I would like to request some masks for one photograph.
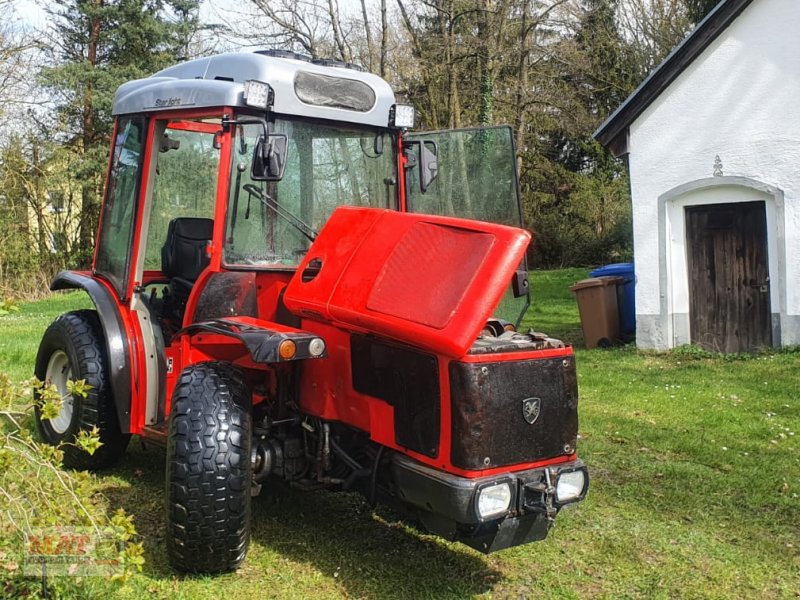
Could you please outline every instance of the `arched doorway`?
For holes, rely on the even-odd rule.
[[[733,176],[719,176],[692,181],[672,189],[659,197],[659,249],[660,327],[669,348],[693,342],[713,351],[728,352],[750,351],[759,347],[782,344],[781,325],[786,315],[786,272],[784,206],[783,193],[780,189],[749,178]]]

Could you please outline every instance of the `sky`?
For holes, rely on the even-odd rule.
[[[12,4],[15,8],[18,17],[24,24],[34,26],[42,26],[46,21],[46,14],[41,5],[33,0],[12,0]]]
[[[48,15],[44,7],[49,6],[56,6],[60,3],[56,0],[11,0],[11,4],[14,9],[16,18],[11,21],[11,25],[14,29],[21,28],[28,30],[33,29],[43,29],[47,26]],[[226,18],[234,17],[237,13],[241,14],[243,9],[249,3],[245,0],[202,0],[200,11],[201,21],[205,23],[214,23],[225,24]],[[244,40],[238,40],[232,35],[223,40],[222,50],[244,45]],[[4,15],[0,15],[0,19],[7,22]],[[346,4],[357,0],[344,0]]]
[[[60,4],[57,2],[42,0],[12,0],[12,5],[14,5],[18,16],[25,24],[36,26],[41,26],[45,24],[47,15],[43,7],[49,4]],[[206,21],[217,20],[217,12],[231,9],[242,4],[242,0],[204,0],[201,5],[201,17]]]
[[[45,25],[47,20],[47,14],[43,7],[47,5],[59,4],[59,1],[47,0],[12,0],[12,4],[15,8],[17,15],[24,25],[36,27],[41,27]],[[235,11],[240,11],[246,0],[202,0],[200,14],[202,22],[220,22],[220,17]],[[339,4],[342,11],[348,13],[355,10],[360,10],[359,0],[339,0]]]

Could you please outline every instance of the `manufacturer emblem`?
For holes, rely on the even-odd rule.
[[[536,421],[540,414],[541,400],[540,398],[528,398],[523,400],[522,407],[523,416],[526,422],[531,425]]]

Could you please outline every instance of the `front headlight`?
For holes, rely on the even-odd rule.
[[[575,469],[577,470],[562,472],[559,476],[556,486],[555,500],[557,504],[563,504],[576,501],[585,495],[587,484],[586,472],[582,469]]]
[[[320,338],[313,338],[309,344],[309,352],[313,358],[320,357],[325,351],[325,342]]]
[[[478,516],[483,520],[502,515],[507,512],[510,505],[512,496],[511,489],[509,482],[503,482],[484,487],[478,491],[477,502],[477,508]]]

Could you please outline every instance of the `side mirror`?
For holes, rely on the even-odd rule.
[[[438,175],[438,147],[436,143],[430,140],[409,140],[405,142],[407,147],[406,156],[407,160],[406,167],[409,171],[419,167],[419,185],[421,193],[425,193],[428,188]],[[414,152],[409,151],[411,146],[418,146],[418,150]]]
[[[266,136],[260,136],[254,151],[251,172],[251,179],[255,181],[278,181],[282,179],[285,170],[288,147],[288,135],[273,133]]]
[[[420,144],[419,171],[420,181],[420,191],[424,193],[435,179],[438,175],[438,148],[435,142],[423,140]]]

